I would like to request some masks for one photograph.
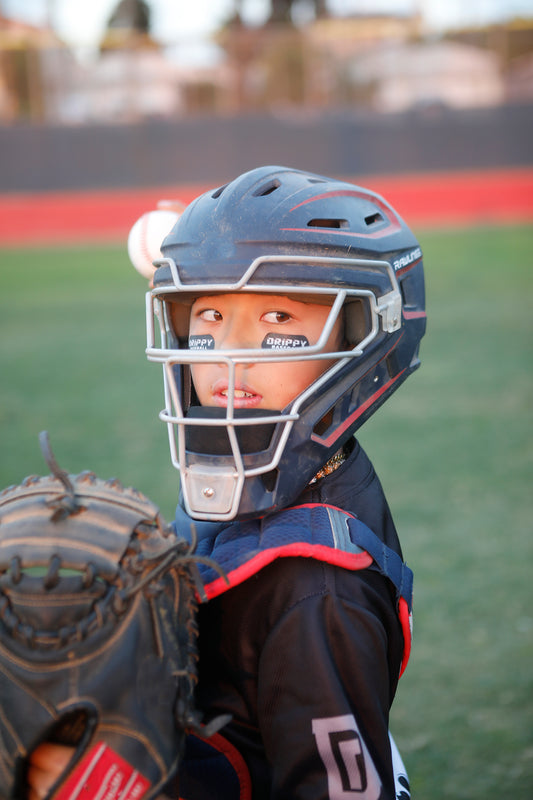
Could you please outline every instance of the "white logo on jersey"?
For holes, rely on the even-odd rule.
[[[316,719],[312,721],[312,729],[320,755],[328,774],[328,790],[330,800],[378,800],[381,793],[382,783],[369,753],[359,731],[354,715],[344,715],[344,716]]]

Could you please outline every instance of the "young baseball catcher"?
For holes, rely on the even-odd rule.
[[[148,359],[163,364],[165,407],[159,416],[168,425],[172,463],[179,470],[181,489],[174,528],[181,537],[198,537],[198,553],[224,568],[226,579],[208,565],[200,566],[208,600],[199,609],[199,679],[195,699],[206,723],[228,713],[232,720],[210,739],[191,731],[179,770],[179,797],[188,800],[327,800],[390,800],[410,797],[407,778],[396,765],[397,753],[389,735],[389,710],[409,654],[412,576],[403,559],[395,527],[378,478],[354,434],[419,365],[418,353],[426,322],[422,254],[414,235],[385,200],[358,186],[284,167],[264,167],[249,172],[193,201],[164,239],[147,299]],[[61,751],[49,746],[34,753],[35,798],[53,772],[50,749],[61,760]],[[60,769],[65,769],[72,752],[67,750]]]

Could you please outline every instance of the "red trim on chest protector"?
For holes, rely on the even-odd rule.
[[[267,550],[261,551],[244,563],[227,574],[227,578],[219,577],[204,587],[209,601],[228,590],[240,584],[280,557],[306,557],[316,559],[332,565],[352,570],[361,570],[370,566],[373,562],[372,557],[365,551],[358,553],[350,553],[334,549],[327,545],[310,544],[305,542],[297,542]]]
[[[412,614],[409,610],[409,606],[405,598],[401,597],[399,599],[398,614],[403,633],[404,645],[403,655],[399,675],[401,677],[407,666],[410,657],[412,642],[412,631],[413,627],[412,620]]]
[[[251,800],[252,796],[252,784],[249,770],[243,757],[237,749],[223,736],[219,733],[215,733],[207,739],[199,737],[195,734],[189,734],[190,738],[194,739],[198,739],[210,747],[217,753],[223,755],[233,770],[238,781],[239,789],[239,796],[238,800]],[[178,800],[194,800],[180,793]]]

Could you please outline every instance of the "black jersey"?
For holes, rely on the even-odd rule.
[[[179,795],[187,800],[246,800],[343,800],[356,797],[362,800],[380,800],[396,798],[387,720],[408,645],[409,572],[402,563],[399,542],[379,480],[363,449],[356,442],[350,456],[335,472],[305,489],[294,508],[251,523],[199,523],[200,551],[218,560],[230,575],[229,589],[217,575],[206,573],[209,602],[199,608],[200,652],[197,701],[207,720],[228,712],[233,721],[207,742],[191,735],[180,773]]]

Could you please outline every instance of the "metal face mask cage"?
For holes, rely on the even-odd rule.
[[[303,450],[310,438],[322,445],[325,461],[343,443],[334,432],[344,426],[338,419],[331,436],[323,435],[319,425],[337,400],[343,385],[348,392],[354,383],[350,373],[354,360],[363,361],[391,335],[401,336],[402,300],[395,273],[389,261],[327,257],[269,255],[256,258],[237,282],[182,284],[173,258],[162,259],[156,265],[169,267],[171,280],[147,293],[147,358],[163,365],[165,407],[158,416],[167,424],[172,464],[180,471],[183,501],[186,511],[192,518],[218,520],[257,515],[276,507],[279,501],[279,467],[290,439],[292,449]],[[233,292],[262,293],[331,304],[331,308],[318,341],[303,348],[276,350],[265,349],[189,350],[185,339],[177,336],[171,320],[171,306],[184,298]],[[236,366],[245,363],[299,362],[318,359],[336,361],[283,409],[246,411],[234,408]],[[225,408],[200,407],[195,400],[190,378],[190,365],[207,363],[223,364],[228,370],[228,402]],[[357,268],[358,287],[308,282],[304,285],[283,279],[283,268],[288,265],[312,271],[313,267]],[[348,349],[329,353],[323,350],[340,313],[346,315],[345,334]],[[297,467],[293,491],[302,490],[317,471],[313,459],[303,459]],[[350,316],[345,310],[356,301],[365,307],[365,330],[348,330]],[[156,344],[157,330],[160,342]]]

